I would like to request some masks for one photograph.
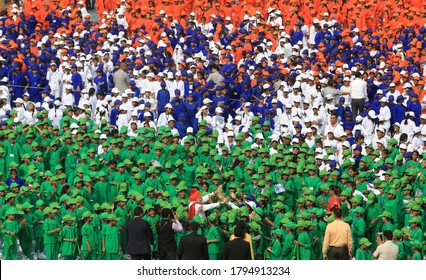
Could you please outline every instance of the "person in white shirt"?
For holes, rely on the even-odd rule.
[[[165,112],[164,112],[161,114],[160,115],[157,122],[157,127],[166,126],[168,125],[169,120],[172,120],[173,118],[172,114],[173,108],[171,104],[169,102],[165,107]]]
[[[241,124],[244,126],[250,126],[251,121],[254,116],[254,115],[250,110],[251,104],[248,102],[241,104],[241,107],[236,110],[236,114],[241,116]]]
[[[376,241],[379,246],[377,248],[373,254],[373,257],[379,260],[397,260],[397,258],[399,251],[399,247],[395,244],[393,242],[393,235],[392,231],[388,230],[386,230],[382,233],[383,232],[378,232],[376,237]],[[381,238],[382,234],[383,236],[383,241]]]
[[[389,130],[390,126],[391,112],[388,106],[387,105],[387,99],[386,97],[382,97],[380,101],[381,107],[379,113],[383,120],[384,120],[384,124],[383,125],[386,130]]]
[[[324,137],[327,137],[328,139],[328,133],[332,132],[334,136],[337,140],[340,140],[340,134],[341,136],[344,132],[343,126],[338,123],[338,118],[337,114],[333,113],[330,116],[330,124],[326,125],[324,129]]]
[[[400,126],[401,133],[406,133],[409,140],[413,135],[413,131],[415,130],[416,126],[415,122],[412,120],[414,117],[414,113],[410,111],[406,113],[406,118],[405,120],[401,122],[401,128]]]
[[[47,73],[46,78],[49,82],[49,86],[51,91],[51,94],[56,98],[57,98],[61,97],[62,79],[62,75],[57,68],[57,67],[56,63],[51,63],[49,69]]]
[[[367,98],[367,85],[365,81],[361,79],[361,73],[356,71],[355,76],[355,80],[352,81],[350,85],[350,89],[351,105],[353,115],[356,116],[361,112],[363,111],[365,103],[365,99]]]

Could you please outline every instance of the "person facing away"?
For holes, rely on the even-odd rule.
[[[240,226],[237,225],[234,230],[234,234],[235,238],[231,241],[226,242],[225,245],[224,249],[223,258],[225,260],[252,260],[251,254],[250,245],[249,243],[243,240],[244,234],[245,236],[245,231],[244,227]]]
[[[208,247],[206,237],[197,234],[198,228],[198,222],[192,222],[189,224],[190,234],[185,236],[181,238],[178,250],[177,251],[178,258],[182,260],[208,260],[209,258],[208,251]]]
[[[136,207],[134,210],[134,219],[127,222],[126,229],[127,250],[127,254],[131,256],[132,260],[147,260],[151,259],[151,251],[150,244],[154,244],[154,240],[152,230],[149,224],[142,217],[143,212],[141,207]]]
[[[343,217],[342,210],[338,208],[334,208],[334,215],[335,221],[327,225],[324,240],[322,251],[323,251],[323,258],[333,260],[347,260],[352,258],[352,248],[353,244],[351,232],[349,224],[348,224],[343,221]]]

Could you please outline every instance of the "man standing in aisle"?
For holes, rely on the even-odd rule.
[[[337,260],[348,260],[352,258],[352,237],[349,224],[348,224],[343,221],[343,217],[342,210],[338,208],[334,208],[334,216],[335,220],[326,227],[323,246],[322,250],[324,259]]]
[[[352,81],[350,85],[351,106],[353,115],[356,117],[364,109],[365,101],[366,97],[367,99],[367,85],[365,81],[361,78],[361,74],[358,70],[355,74],[355,80]]]

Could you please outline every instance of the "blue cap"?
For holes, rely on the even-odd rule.
[[[181,91],[179,89],[175,89],[175,94],[180,95],[181,93]]]
[[[146,102],[145,105],[145,107],[151,107],[151,106],[150,102]]]
[[[295,125],[295,128],[302,128],[302,125],[298,123]]]
[[[362,150],[362,149],[361,145],[357,145],[354,150]]]

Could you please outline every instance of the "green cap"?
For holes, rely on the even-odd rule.
[[[363,239],[362,237],[359,241],[359,244],[362,245],[364,245],[368,247],[372,245],[372,244],[368,239],[364,237]]]

